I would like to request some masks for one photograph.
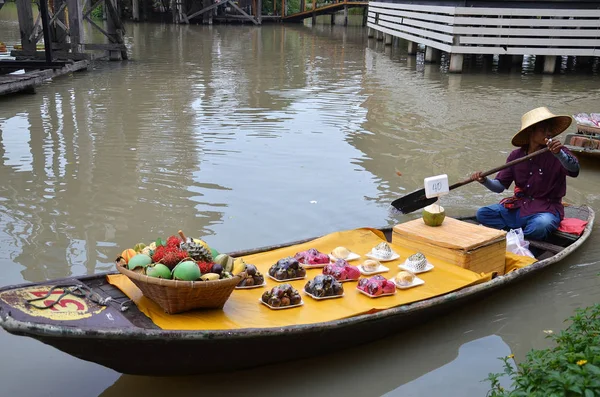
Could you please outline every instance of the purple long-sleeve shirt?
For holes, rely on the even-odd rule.
[[[520,216],[523,217],[537,213],[544,212],[559,213],[561,219],[564,219],[564,208],[562,204],[562,199],[566,193],[566,176],[577,177],[580,171],[568,171],[561,163],[557,157],[548,151],[525,161],[500,171],[495,177],[507,190],[514,181],[516,186],[522,190],[524,197],[515,203],[515,208],[520,208]],[[523,147],[515,150],[508,155],[507,162],[523,157],[527,155],[527,148]],[[562,149],[573,161],[577,161],[568,149],[564,147]]]

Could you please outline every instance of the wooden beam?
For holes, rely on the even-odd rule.
[[[33,32],[33,21],[32,2],[28,0],[16,0],[17,11],[20,31],[21,43],[23,50],[28,51],[36,51],[36,42],[30,39]]]
[[[122,44],[124,43],[123,34],[125,30],[119,15],[116,8],[116,0],[106,0],[105,2],[110,18],[107,19],[107,25],[109,28],[109,33],[111,33],[110,30],[114,30],[115,40],[116,38],[117,43]],[[121,59],[126,60],[128,59],[127,51],[123,50],[120,53]],[[109,58],[116,60],[117,56],[116,58],[112,53]]]
[[[226,1],[235,9],[243,15],[248,19],[252,21],[255,25],[258,25],[259,24],[257,20],[256,22],[256,19],[249,15],[238,6],[231,0]]]
[[[66,4],[68,5],[68,17],[69,25],[70,41],[72,45],[71,49],[75,52],[82,52],[81,44],[83,43],[84,39],[83,19],[81,17],[83,9],[81,5],[80,0],[66,0]]]
[[[106,31],[94,22],[91,18],[87,17],[84,18],[95,28],[108,38],[108,40],[112,42],[112,43],[116,43],[116,40]]]
[[[213,3],[212,5],[205,7],[202,9],[190,15],[187,15],[187,17],[188,21],[195,17],[204,13],[217,7],[225,4],[225,2],[220,2],[216,3]]]

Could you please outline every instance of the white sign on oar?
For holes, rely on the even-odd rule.
[[[445,174],[441,175],[424,178],[425,194],[426,198],[438,197],[449,193],[449,189],[448,176]]]

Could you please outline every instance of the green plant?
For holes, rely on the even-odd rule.
[[[103,16],[103,9],[102,5],[98,5],[94,10],[93,9],[90,15],[91,15],[92,19],[101,19]]]
[[[574,396],[583,396],[587,397],[600,396],[600,304],[577,310],[569,319],[573,322],[567,329],[555,335],[552,331],[545,331],[556,344],[554,348],[530,351],[523,362],[515,366],[509,361],[515,356],[501,358],[504,362],[504,373],[491,373],[486,380],[491,383],[491,390],[486,394],[490,397],[512,397],[529,396],[533,397]],[[505,374],[512,380],[512,390],[507,390],[502,387],[499,380]]]

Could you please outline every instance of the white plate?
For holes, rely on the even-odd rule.
[[[265,278],[262,284],[258,285],[248,286],[236,286],[235,289],[251,289],[263,287],[267,285],[266,280]],[[264,278],[264,276],[262,277]]]
[[[344,260],[349,261],[355,260],[360,258],[360,255],[359,255],[355,253],[351,252],[348,257]],[[331,254],[329,254],[329,256],[333,262],[334,262],[340,258],[338,258],[335,257]]]
[[[327,265],[331,264],[332,262],[321,264],[307,264],[300,262],[299,262],[305,269],[318,268],[322,268],[326,266]]]
[[[381,297],[394,295],[396,294],[396,290],[395,289],[393,293],[388,293],[382,294],[378,296],[376,296],[369,294],[366,292],[358,288],[357,287],[357,291],[371,298],[379,298]]]
[[[395,280],[396,279],[389,280],[391,281],[395,284],[397,288],[402,289],[407,289],[421,285],[423,285],[425,282],[421,279],[417,277],[416,276],[413,280],[412,284],[404,286],[402,286],[396,283]]]
[[[273,280],[274,280],[281,283],[285,283],[290,281],[306,279],[306,274],[304,277],[300,277],[292,278],[288,279],[280,280],[274,277],[273,277],[267,273],[267,276]]]
[[[307,295],[316,300],[322,300],[331,299],[340,298],[344,296],[344,292],[340,295],[329,296],[323,297],[317,297],[309,293],[304,290],[303,292]]]
[[[264,305],[273,310],[279,310],[288,309],[301,306],[304,305],[303,299],[299,304],[294,305],[290,305],[281,307],[273,307],[264,302],[263,302],[261,298],[258,298],[259,302]]]
[[[362,275],[373,275],[386,272],[390,270],[390,269],[385,266],[381,265],[379,267],[377,270],[370,272],[367,271],[363,269],[362,265],[358,265],[360,266],[357,266]]]
[[[392,261],[397,259],[400,258],[400,255],[394,252],[393,251],[393,255],[390,258],[384,259],[381,258],[372,254],[373,253],[368,253],[364,256],[368,256],[366,257],[377,260],[381,262],[383,262]]]
[[[402,264],[398,266],[400,269],[408,271],[413,273],[416,274],[427,272],[433,269],[434,267],[431,263],[427,262],[426,265],[425,269],[423,270],[418,271],[413,269],[413,268],[405,264]]]

